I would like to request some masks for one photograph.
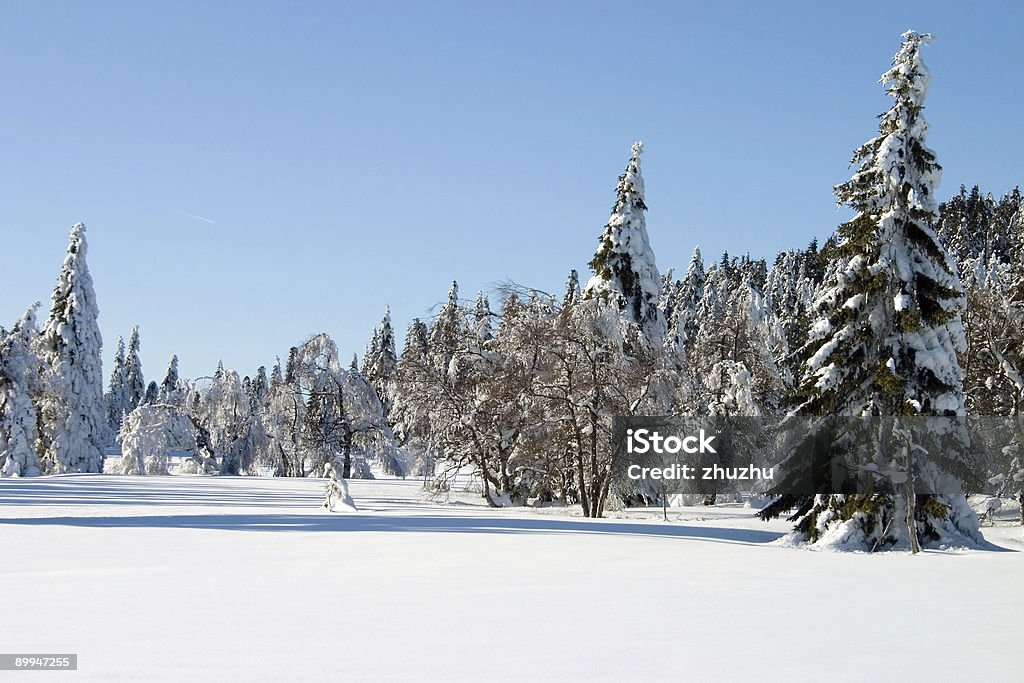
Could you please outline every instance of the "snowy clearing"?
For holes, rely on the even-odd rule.
[[[65,475],[0,481],[1,612],[4,653],[79,653],[77,673],[7,674],[11,680],[359,680],[750,680],[919,680],[931,677],[1013,681],[1019,676],[1024,535],[1017,526],[983,527],[994,550],[874,555],[808,551],[772,544],[788,529],[785,523],[762,524],[745,508],[670,508],[667,524],[658,510],[628,511],[603,520],[586,520],[570,509],[489,509],[468,497],[432,503],[413,480],[350,481],[357,513],[332,514],[322,511],[322,480],[180,476]]]

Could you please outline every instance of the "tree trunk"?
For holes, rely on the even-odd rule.
[[[342,478],[347,479],[351,478],[351,455],[352,433],[346,433],[343,440],[343,463]]]
[[[912,444],[908,435],[908,442],[906,448],[906,464],[907,476],[904,490],[906,501],[906,522],[911,553],[916,554],[920,552],[920,547],[916,524],[916,497],[913,472],[912,449]]]
[[[494,508],[500,507],[493,499],[490,490],[490,485],[488,477],[485,472],[481,477],[483,485],[483,496],[489,507]]]

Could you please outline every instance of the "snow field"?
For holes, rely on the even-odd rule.
[[[118,681],[439,680],[722,680],[853,680],[966,676],[1015,681],[1019,663],[1015,646],[1024,634],[1017,613],[1024,598],[1020,580],[1024,554],[1004,551],[926,552],[920,556],[809,552],[772,544],[787,528],[785,523],[762,524],[743,508],[673,508],[666,524],[656,510],[616,513],[617,519],[587,520],[566,509],[487,509],[468,497],[443,506],[422,498],[417,480],[349,481],[358,513],[332,514],[321,511],[324,481],[217,477],[129,477],[104,474],[0,480],[0,567],[3,652],[78,652],[78,673],[34,673],[32,680]],[[1020,527],[995,527],[1001,546],[1021,548]]]

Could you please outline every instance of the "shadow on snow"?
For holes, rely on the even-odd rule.
[[[325,514],[318,515],[296,515],[282,514],[260,515],[245,514],[22,518],[0,518],[0,524],[43,526],[70,526],[92,528],[178,528],[241,531],[453,533],[489,534],[538,534],[542,535],[585,534],[691,539],[743,544],[765,544],[780,538],[783,534],[771,531],[689,526],[627,523],[608,520],[576,520],[482,517],[362,515],[357,513]]]

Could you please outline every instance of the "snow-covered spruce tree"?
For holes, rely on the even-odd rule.
[[[107,392],[104,396],[107,420],[110,431],[111,441],[108,445],[113,445],[113,441],[119,433],[124,416],[130,412],[126,389],[126,383],[125,364],[126,360],[124,340],[120,336],[117,342],[115,354]]]
[[[98,315],[95,292],[86,259],[87,247],[84,224],[78,223],[71,230],[68,251],[53,294],[50,315],[39,338],[39,355],[50,368],[41,404],[40,460],[45,473],[83,472],[99,473],[103,466],[103,448],[110,435],[104,407],[102,380],[102,341],[97,321]]]
[[[132,411],[144,402],[147,387],[143,375],[140,356],[140,336],[137,324],[131,329],[125,360],[125,388],[128,405],[128,412]]]
[[[282,382],[284,377],[281,362],[279,356],[275,356],[275,362],[271,372],[269,387],[274,385],[272,384]]]
[[[565,291],[563,295],[562,306],[571,306],[578,302],[582,297],[582,293],[580,287],[578,271],[575,269],[571,269],[566,284]]]
[[[494,337],[494,332],[492,326],[492,321],[493,313],[491,312],[488,298],[485,292],[481,291],[478,295],[475,305],[472,317],[472,331],[476,344],[481,345],[485,344]]]
[[[163,379],[160,385],[157,399],[157,403],[172,405],[180,405],[183,400],[184,392],[180,384],[178,366],[179,361],[177,355],[172,355]]]
[[[159,387],[155,381],[152,381],[147,385],[145,394],[143,399],[142,404],[151,405],[156,404],[159,397]]]
[[[406,338],[406,346],[399,364],[398,382],[401,386],[394,409],[393,423],[403,445],[408,447],[417,463],[416,469],[432,469],[436,459],[442,456],[439,439],[434,438],[437,431],[432,423],[432,415],[437,408],[432,397],[438,392],[445,391],[459,381],[454,373],[456,366],[453,362],[463,342],[462,333],[466,312],[458,303],[458,283],[453,280],[445,305],[441,308],[425,335],[425,340],[418,338],[422,331],[415,324],[409,328],[409,334],[417,338]]]
[[[670,267],[661,276],[659,307],[663,318],[669,327],[673,318],[676,302],[678,296],[681,283],[675,280],[674,269]]]
[[[807,315],[813,304],[815,285],[807,275],[805,267],[806,255],[801,251],[790,249],[778,254],[768,274],[764,293],[772,312],[778,317],[792,348],[797,348],[804,343],[808,327]]]
[[[262,414],[267,405],[269,396],[269,385],[266,367],[261,365],[257,370],[255,377],[251,380],[249,393],[251,405],[251,409],[254,414]]]
[[[699,247],[695,247],[683,279],[677,285],[666,339],[668,344],[678,353],[685,357],[696,341],[699,322],[698,317],[698,305],[704,295],[704,286],[706,277],[703,260]]]
[[[42,363],[32,350],[38,333],[35,317],[39,302],[30,307],[8,334],[0,327],[0,477],[36,476],[42,473],[35,450],[37,437],[37,410],[32,398],[39,394],[43,368]]]
[[[380,324],[380,346],[379,357],[373,369],[373,376],[380,381],[387,382],[391,380],[397,368],[398,358],[396,348],[395,334],[391,317],[390,307],[387,307]]]
[[[387,308],[379,326],[374,329],[371,341],[364,356],[361,374],[374,388],[377,392],[385,411],[385,416],[389,414],[394,401],[394,376],[397,370],[398,362],[394,332],[391,319],[390,308]]]
[[[458,302],[458,281],[453,281],[448,293],[447,302],[441,309],[429,329],[428,336],[428,355],[436,371],[445,376],[448,374],[450,364],[458,348],[459,332],[464,313]]]
[[[412,320],[408,328],[394,379],[395,390],[394,401],[388,417],[393,427],[398,445],[405,449],[414,460],[412,474],[420,477],[434,473],[434,454],[430,443],[431,429],[429,413],[430,404],[425,391],[433,374],[428,355],[428,328],[419,318]]]
[[[735,391],[742,395],[748,391],[758,407],[752,414],[772,413],[777,406],[783,385],[779,369],[771,352],[766,306],[763,298],[749,272],[737,269],[734,276],[739,282],[734,284],[731,279],[715,284],[723,270],[715,267],[710,273],[708,279],[711,284],[706,290],[717,298],[714,302],[705,302],[707,317],[700,321],[695,342],[687,355],[689,369],[696,371],[711,392],[708,396],[708,415],[738,414],[732,400],[725,399]],[[730,381],[742,377],[749,386],[730,388]]]
[[[921,114],[930,78],[919,53],[931,36],[908,31],[889,71],[880,79],[896,102],[880,119],[879,135],[858,149],[852,162],[859,165],[851,180],[834,188],[838,201],[856,210],[856,217],[838,228],[838,239],[829,257],[841,266],[833,270],[816,302],[819,319],[812,328],[812,341],[817,349],[809,361],[803,381],[806,400],[795,412],[798,416],[961,416],[965,414],[962,374],[956,353],[965,347],[960,314],[964,303],[962,286],[954,266],[931,226],[937,212],[935,193],[941,170],[933,152],[924,145],[928,126]],[[897,493],[837,494],[825,491],[813,496],[783,495],[759,513],[767,520],[795,507],[796,537],[828,546],[870,550],[909,547],[912,538],[904,521],[907,502],[914,504],[917,535],[925,542],[972,544],[980,540],[977,516],[967,507],[964,495],[925,495],[908,498]],[[936,462],[956,461],[957,452],[931,455]]]
[[[984,262],[998,249],[996,244],[1000,237],[993,233],[993,219],[996,209],[996,203],[991,194],[983,194],[977,184],[968,192],[965,186],[961,185],[959,194],[952,197],[940,207],[940,217],[936,227],[938,235],[957,262],[962,264],[965,260],[979,258]]]
[[[632,155],[625,171],[619,178],[616,201],[609,221],[599,239],[599,247],[589,265],[595,273],[584,289],[585,298],[601,298],[611,302],[617,307],[624,319],[638,325],[648,345],[660,346],[664,338],[666,326],[659,307],[661,280],[649,242],[645,221],[644,183],[639,161],[644,145],[637,141],[632,147]]]

